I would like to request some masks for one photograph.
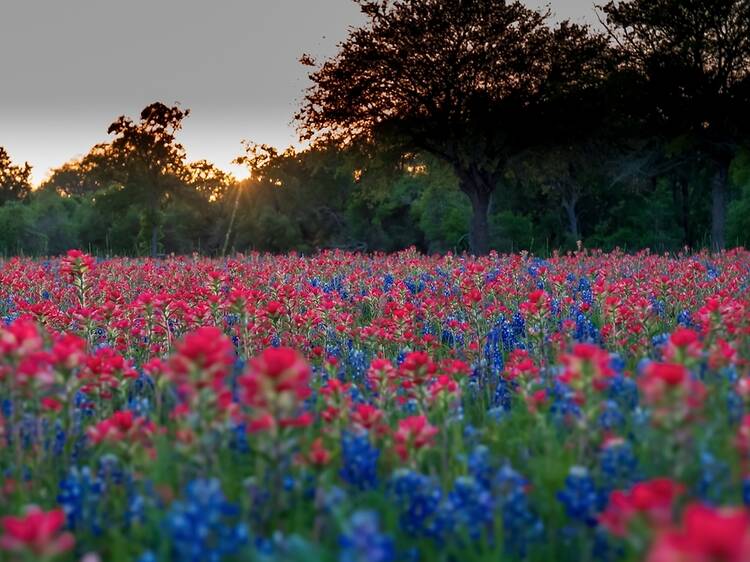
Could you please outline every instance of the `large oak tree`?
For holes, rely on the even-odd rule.
[[[602,54],[606,51],[606,40],[588,33],[587,29],[566,23],[554,31],[547,26],[547,15],[530,9],[518,1],[490,0],[356,0],[368,20],[364,26],[351,30],[347,39],[340,44],[339,53],[311,73],[312,86],[308,91],[298,118],[303,138],[348,144],[363,141],[394,139],[406,149],[426,151],[449,163],[472,206],[470,241],[473,253],[484,254],[489,251],[488,210],[493,193],[500,184],[509,158],[537,141],[545,132],[538,108],[551,98],[587,89],[600,75]],[[308,57],[303,57],[303,63],[316,64]]]
[[[111,144],[113,166],[111,170],[120,180],[127,191],[133,203],[138,204],[143,208],[142,223],[144,234],[148,235],[151,256],[157,256],[162,205],[169,196],[184,188],[187,169],[185,148],[176,140],[176,134],[181,128],[182,122],[189,114],[189,110],[184,110],[177,106],[168,106],[160,102],[155,102],[142,109],[138,123],[122,115],[109,126],[108,133],[116,135]]]
[[[644,75],[647,93],[649,121],[656,133],[673,142],[694,146],[698,155],[711,162],[713,168],[711,234],[713,250],[722,249],[725,244],[725,221],[728,193],[729,167],[738,144],[747,138],[750,101],[750,0],[630,0],[612,1],[601,7],[607,27],[633,65]]]

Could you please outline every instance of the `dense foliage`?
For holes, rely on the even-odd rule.
[[[740,250],[717,254],[663,255],[581,252],[541,259],[522,253],[471,258],[448,255],[429,257],[411,251],[385,256],[335,251],[314,256],[248,254],[232,258],[96,259],[76,250],[51,261],[16,258],[0,263],[0,553],[8,560],[245,560],[379,562],[402,560],[744,562],[750,552],[750,444],[750,254]]]
[[[370,162],[366,168],[359,167],[357,157],[334,151],[313,150],[298,154],[278,155],[265,171],[266,180],[253,179],[235,183],[225,174],[215,182],[217,195],[206,195],[194,184],[184,183],[180,197],[168,197],[159,212],[158,252],[220,254],[228,241],[227,251],[312,251],[318,248],[342,248],[393,251],[412,246],[426,252],[467,251],[471,209],[449,168],[427,157],[397,162]],[[583,154],[570,163],[563,160],[540,162],[536,155],[508,170],[506,186],[489,209],[490,246],[501,251],[529,250],[548,256],[553,248],[574,248],[578,239],[590,247],[679,251],[682,247],[706,247],[710,240],[710,213],[711,171],[692,161],[688,177],[677,167],[651,179],[640,176],[613,178],[603,166],[604,153],[591,160]],[[92,190],[69,195],[68,190],[83,184],[69,184],[59,177],[68,170],[53,175],[42,188],[0,207],[0,254],[55,255],[77,246],[99,255],[135,255],[149,253],[151,237],[141,208],[130,200],[117,183],[91,181]],[[727,239],[731,246],[750,244],[750,152],[743,150],[733,161],[730,174],[732,199],[728,206]],[[566,171],[572,165],[576,179]]]

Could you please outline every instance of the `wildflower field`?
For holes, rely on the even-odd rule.
[[[736,251],[676,256],[583,252],[543,260],[524,254],[471,258],[452,255],[322,253],[314,257],[253,255],[232,258],[96,259],[76,251],[56,260],[13,259],[0,262],[0,560],[173,561],[548,561],[747,562],[750,557],[750,402],[750,252]]]

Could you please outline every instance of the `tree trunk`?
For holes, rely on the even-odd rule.
[[[470,199],[472,207],[472,214],[470,226],[470,245],[471,253],[477,256],[487,255],[490,251],[489,242],[489,226],[488,215],[491,193],[480,189],[475,189],[469,192],[466,192]]]
[[[154,221],[151,227],[151,240],[150,244],[151,252],[151,257],[156,259],[158,252],[158,237],[159,227],[158,222]]]
[[[470,251],[473,255],[481,256],[489,254],[490,249],[488,213],[492,194],[498,182],[497,176],[473,167],[467,169],[455,164],[454,171],[459,180],[460,190],[467,195],[471,203],[472,209],[469,238],[470,244]]]
[[[561,202],[566,214],[569,232],[576,242],[580,240],[580,235],[576,208],[578,197],[576,196],[571,196],[569,197],[563,197]]]
[[[712,204],[711,245],[712,251],[718,252],[725,248],[725,231],[727,200],[728,182],[728,166],[724,163],[720,163],[712,180],[711,186]]]

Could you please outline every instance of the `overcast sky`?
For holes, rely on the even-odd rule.
[[[241,150],[241,138],[283,147],[297,141],[291,120],[306,85],[305,68],[297,62],[303,51],[320,58],[334,53],[336,44],[346,36],[348,27],[362,22],[356,6],[349,0],[0,0],[0,52],[3,56],[0,83],[0,145],[7,148],[15,162],[27,161],[34,166],[34,182],[42,181],[49,169],[86,152],[93,144],[107,140],[106,127],[120,114],[135,116],[151,101],[178,102],[192,111],[180,136],[191,160],[205,158],[242,176],[241,170],[229,164]],[[558,17],[594,22],[592,0],[551,0],[550,5]],[[526,0],[532,8],[546,4],[542,1]]]

